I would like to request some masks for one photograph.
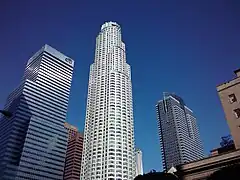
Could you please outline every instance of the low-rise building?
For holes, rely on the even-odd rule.
[[[216,155],[212,155],[208,157],[201,160],[188,163],[181,165],[177,167],[177,173],[181,180],[206,180],[208,176],[209,176],[214,172],[220,169],[225,166],[237,163],[240,163],[240,149],[237,150],[233,150],[228,152],[224,152]]]

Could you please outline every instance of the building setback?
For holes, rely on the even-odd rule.
[[[239,105],[240,99],[240,69],[239,69],[235,71],[236,76],[237,77],[229,81],[218,86],[217,85],[217,90],[224,110],[226,119],[232,135],[236,149],[239,149],[240,147],[240,103]]]
[[[159,133],[160,137],[160,142],[162,155],[163,169],[167,172],[171,167],[200,159],[204,157],[202,142],[201,142],[198,128],[197,126],[196,119],[191,109],[187,107],[182,99],[178,95],[168,93],[164,93],[164,99],[159,101],[156,106],[158,122]]]
[[[87,107],[84,135],[84,143],[83,158],[81,172],[81,180],[87,180],[91,179],[110,180],[118,179],[125,180],[133,180],[135,176],[135,152],[134,139],[132,94],[131,71],[130,66],[126,61],[126,56],[125,45],[122,40],[121,28],[116,22],[107,22],[102,25],[101,30],[96,39],[95,61],[90,67]]]
[[[67,131],[64,127],[64,123],[66,118],[70,89],[74,64],[74,61],[48,45],[44,45],[40,50],[31,57],[28,61],[23,78],[20,84],[8,97],[5,109],[14,114],[9,120],[3,117],[0,121],[0,180],[23,180],[28,179],[43,180],[41,179],[56,180],[63,179],[63,175],[65,160],[65,155],[67,147]]]
[[[66,122],[65,121],[64,126],[67,130],[68,132],[68,141],[73,137],[75,137],[75,135],[78,131],[78,128]]]
[[[68,142],[66,157],[64,173],[64,180],[78,180],[80,179],[81,165],[82,158],[83,144],[83,134],[79,133],[76,127],[73,126],[67,123],[66,122],[65,126],[68,130],[69,137]]]

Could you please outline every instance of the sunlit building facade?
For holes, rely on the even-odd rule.
[[[225,113],[225,116],[230,129],[231,134],[233,138],[236,149],[240,149],[240,106],[239,101],[240,97],[240,93],[239,88],[240,90],[240,83],[239,85],[240,79],[240,68],[233,72],[235,73],[236,77],[233,78],[235,79],[229,80],[229,81],[219,85],[217,87],[218,94],[221,101],[222,106]]]
[[[67,149],[67,131],[64,127],[67,111],[74,64],[73,60],[46,44],[28,60],[23,78],[20,84],[8,97],[5,109],[13,113],[12,119],[1,118],[0,123],[0,180],[22,180],[31,179],[40,180],[44,179],[53,180],[63,179],[66,149]]]
[[[126,180],[133,180],[135,176],[135,161],[133,115],[132,93],[131,72],[130,66],[126,61],[126,52],[125,45],[122,40],[121,28],[116,22],[105,22],[102,26],[99,34],[96,39],[95,61],[90,67],[87,107],[84,136],[84,144],[83,159],[81,171],[81,180],[91,180],[95,179],[104,180],[113,180],[117,179]]]
[[[136,149],[135,155],[136,157],[135,156],[136,160],[136,176],[141,175],[143,175],[143,166],[142,155],[142,151],[140,149]]]

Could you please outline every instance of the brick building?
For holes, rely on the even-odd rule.
[[[82,158],[83,144],[83,134],[79,132],[77,128],[68,124],[67,124],[64,126],[68,129],[69,135],[68,144],[67,149],[65,163],[64,176],[64,180],[78,180],[80,179],[81,165]]]
[[[67,130],[68,132],[68,140],[70,140],[72,136],[73,137],[78,131],[78,128],[66,122],[65,121],[64,126]]]

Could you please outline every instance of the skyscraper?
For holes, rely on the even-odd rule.
[[[173,166],[179,165],[188,162],[200,159],[204,157],[202,142],[201,143],[199,131],[197,126],[196,119],[191,109],[187,107],[183,100],[178,95],[168,93],[164,93],[164,99],[159,101],[156,106],[157,111],[158,123],[162,156],[163,167],[166,172]]]
[[[12,119],[6,119],[3,117],[0,121],[0,180],[46,179],[49,180],[63,179],[63,175],[65,160],[65,156],[67,145],[67,131],[64,127],[66,116],[73,70],[74,61],[69,58],[48,45],[44,45],[40,50],[31,57],[28,61],[23,78],[20,84],[8,97],[5,109],[13,113]]]
[[[143,175],[143,170],[142,155],[142,151],[140,149],[136,149],[135,155],[136,157],[136,176],[141,175]]]
[[[240,69],[234,71],[237,77],[229,81],[218,86],[217,85],[217,90],[224,110],[226,119],[230,129],[234,142],[236,148],[240,150],[240,107],[239,103],[240,99],[240,83],[239,85],[240,79]]]
[[[67,123],[65,123],[65,128],[67,128],[69,136],[68,141],[66,156],[65,166],[64,171],[64,180],[79,180],[80,178],[81,163],[82,159],[83,143],[83,134],[79,132],[77,128]]]
[[[86,180],[94,179],[109,180],[119,179],[126,180],[132,180],[135,176],[134,132],[133,123],[132,90],[130,65],[126,64],[126,58],[125,45],[122,41],[121,30],[120,26],[114,22],[107,22],[102,25],[101,30],[96,39],[95,61],[90,67],[90,72],[88,93],[86,119],[85,123],[84,138],[84,147],[81,179]]]

